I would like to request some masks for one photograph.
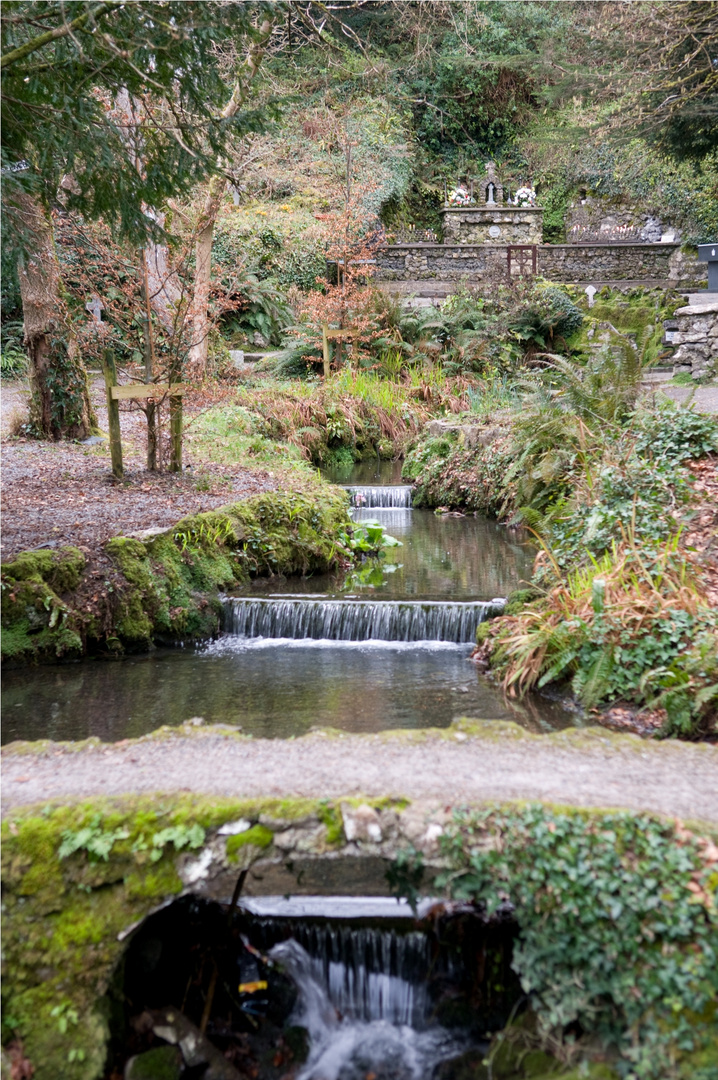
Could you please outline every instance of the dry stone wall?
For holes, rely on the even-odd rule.
[[[713,294],[715,299],[692,304],[678,309],[673,318],[664,323],[666,343],[677,347],[673,356],[674,374],[689,373],[697,380],[712,377],[718,374],[718,294]]]
[[[594,284],[598,287],[621,282],[680,288],[704,288],[707,280],[707,269],[694,255],[683,252],[678,244],[593,244],[537,245],[537,274],[560,283]],[[378,282],[411,281],[464,282],[477,285],[495,285],[508,280],[508,244],[427,244],[391,244],[377,254],[377,278]],[[518,266],[514,264],[511,271],[518,272]]]

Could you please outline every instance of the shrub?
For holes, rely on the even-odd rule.
[[[699,1075],[699,1069],[684,1072],[682,1056],[709,1049],[715,1030],[718,983],[718,914],[715,903],[716,845],[673,823],[625,812],[583,812],[530,805],[516,808],[455,811],[440,843],[448,868],[435,883],[457,899],[482,904],[490,913],[510,900],[520,932],[512,963],[538,1017],[540,1033],[561,1053],[574,1059],[599,1048],[619,1054],[619,1071],[626,1080],[660,1080]],[[413,853],[402,852],[393,872],[398,891],[415,895],[422,864]]]

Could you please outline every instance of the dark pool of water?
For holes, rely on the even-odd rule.
[[[329,643],[279,640],[245,640],[228,637],[202,648],[165,650],[117,661],[90,661],[10,671],[4,675],[2,742],[18,739],[82,739],[94,735],[107,742],[143,735],[165,724],[176,726],[197,715],[209,722],[237,725],[257,737],[286,737],[303,734],[314,726],[329,726],[352,732],[372,732],[389,729],[448,726],[458,716],[513,720],[537,732],[572,725],[576,719],[558,705],[539,698],[526,705],[508,704],[499,689],[477,673],[465,646],[392,643]]]
[[[348,484],[364,485],[381,484],[386,485],[401,484],[402,461],[389,461],[373,458],[344,466],[322,469],[322,475],[332,483],[343,485]]]

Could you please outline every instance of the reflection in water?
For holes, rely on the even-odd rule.
[[[378,520],[389,533],[401,541],[402,546],[388,549],[384,562],[388,571],[378,576],[370,565],[366,567],[366,582],[362,581],[362,572],[343,578],[320,576],[301,579],[277,577],[268,581],[256,581],[243,592],[247,595],[297,594],[336,595],[357,591],[363,598],[435,600],[467,600],[486,601],[505,596],[530,578],[535,551],[524,539],[523,535],[496,522],[471,516],[459,518],[435,515],[432,511],[389,508],[372,508],[352,511],[353,520]]]
[[[372,458],[359,462],[322,470],[323,476],[332,483],[341,484],[363,485],[367,484],[396,485],[401,484],[402,462],[381,460],[377,458]]]
[[[457,716],[512,720],[537,731],[572,725],[576,720],[563,708],[539,698],[529,706],[508,704],[500,690],[480,675],[468,659],[469,647],[446,644],[313,642],[225,637],[201,649],[158,650],[153,654],[116,661],[90,661],[6,672],[3,689],[3,743],[17,739],[80,739],[95,735],[106,742],[140,736],[166,724],[175,726],[198,714],[210,723],[240,725],[246,733],[264,737],[285,737],[303,734],[313,726],[329,726],[355,732],[446,726]]]

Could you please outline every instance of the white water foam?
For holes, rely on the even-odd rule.
[[[292,938],[273,947],[269,955],[282,966],[298,987],[299,996],[292,1022],[304,1026],[309,1033],[310,1047],[308,1060],[296,1080],[364,1080],[369,1072],[379,1080],[423,1080],[430,1075],[437,1064],[461,1053],[467,1043],[438,1025],[417,1029],[403,1019],[416,1014],[416,995],[424,988],[398,975],[375,972],[361,974],[362,964],[330,962],[328,968],[321,958],[312,956]],[[398,1017],[396,1023],[387,1017]]]
[[[267,598],[227,598],[224,602],[223,620],[225,632],[244,638],[280,638],[358,641],[374,640],[415,642],[422,641],[437,641],[459,643],[473,643],[478,623],[501,612],[503,604],[498,602],[374,601],[336,599],[320,600],[298,597],[293,599]]]

